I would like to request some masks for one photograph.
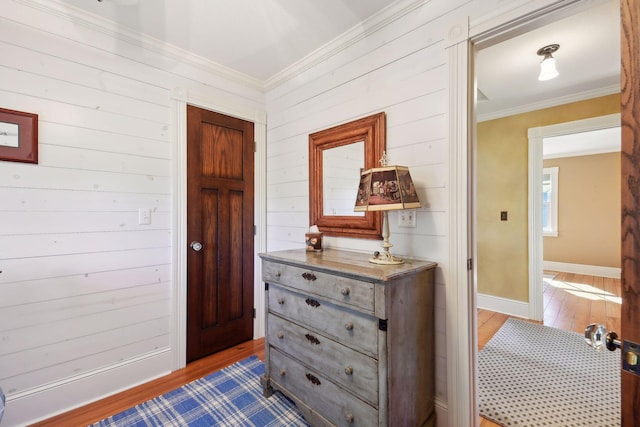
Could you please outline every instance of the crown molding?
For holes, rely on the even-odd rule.
[[[538,102],[526,104],[515,107],[477,115],[477,123],[529,112],[576,102],[608,95],[620,93],[620,86],[616,84],[574,94],[548,99]]]
[[[432,0],[409,0],[394,2],[366,20],[356,25],[349,30],[264,81],[252,77],[152,37],[132,31],[109,20],[57,0],[13,0],[17,3],[43,12],[58,19],[65,20],[84,27],[90,30],[158,54],[173,60],[177,60],[218,76],[263,92],[270,90],[294,78],[305,71],[332,57],[393,22],[430,2]]]
[[[260,91],[264,90],[264,82],[247,75],[170,44],[144,34],[132,31],[111,21],[57,0],[12,0],[15,2],[43,12],[58,19],[65,20],[93,31],[160,55],[169,59],[179,61],[225,79],[230,80]]]
[[[365,38],[395,21],[430,2],[432,0],[407,0],[393,3],[377,12],[366,20],[356,25],[324,45],[264,81],[264,89],[268,91],[294,78],[305,71],[321,63],[343,51]]]

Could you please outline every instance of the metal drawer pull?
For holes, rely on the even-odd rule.
[[[317,279],[315,275],[311,273],[306,272],[302,274],[302,276],[303,278],[309,281],[314,281]]]
[[[281,369],[279,373],[280,376],[283,377],[286,375],[286,371],[283,369]]]
[[[349,413],[350,414],[346,414],[345,419],[348,423],[352,423],[354,422],[354,418],[353,414]]]
[[[353,367],[351,366],[347,366],[344,371],[346,375],[347,375],[351,376],[353,373]]]
[[[321,305],[317,300],[309,298],[308,297],[305,301],[307,305],[308,305],[315,308],[319,307]]]
[[[341,294],[344,296],[349,296],[350,294],[350,289],[348,288],[344,288],[341,290]]]
[[[345,329],[349,331],[352,331],[354,327],[353,323],[350,322],[345,324]]]
[[[285,334],[284,333],[283,331],[279,331],[277,335],[279,339],[283,339]]]
[[[321,383],[319,379],[313,375],[307,372],[306,377],[312,384],[316,385],[320,385]]]
[[[285,299],[282,297],[280,298],[278,298],[278,304],[283,305],[285,303]]]
[[[305,336],[309,342],[313,344],[318,345],[320,344],[320,342],[316,336],[310,334],[306,334]]]

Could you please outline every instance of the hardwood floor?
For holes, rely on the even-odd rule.
[[[616,279],[567,273],[544,272],[555,275],[552,280],[546,279],[543,292],[544,307],[543,322],[534,322],[561,329],[583,334],[585,326],[591,323],[603,323],[608,330],[620,331],[621,301],[621,279]],[[504,314],[478,309],[478,350],[482,349],[485,345],[510,316]],[[501,425],[480,417],[480,427],[497,427]]]
[[[614,279],[565,273],[557,273],[553,280],[546,280],[544,288],[544,317],[543,324],[549,326],[581,333],[587,324],[596,322],[603,323],[609,330],[620,331],[620,316],[621,284],[619,279]],[[52,426],[79,426],[93,423],[178,387],[254,354],[264,359],[264,338],[241,344],[208,357],[195,361],[183,369],[158,379],[36,424],[37,427]],[[504,314],[478,309],[478,350],[482,348],[500,328],[509,316]],[[499,425],[481,417],[480,427],[495,427]]]
[[[85,426],[96,422],[179,387],[190,382],[223,368],[252,355],[256,355],[264,361],[264,338],[246,342],[193,362],[189,364],[184,368],[165,376],[90,404],[35,424],[34,426],[42,427],[46,426],[71,427]]]

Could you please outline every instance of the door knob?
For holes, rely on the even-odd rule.
[[[589,324],[585,329],[585,341],[592,347],[599,350],[604,346],[610,351],[614,351],[621,348],[622,356],[622,370],[629,372],[640,377],[640,344],[629,341],[622,341],[614,331],[609,332],[602,324]]]
[[[190,244],[190,248],[194,251],[198,252],[199,251],[203,248],[203,246],[200,242],[196,241],[192,241]]]
[[[596,349],[599,350],[604,346],[610,351],[614,351],[622,346],[622,342],[614,331],[608,332],[604,325],[595,323],[588,325],[585,329],[585,340],[587,344]]]

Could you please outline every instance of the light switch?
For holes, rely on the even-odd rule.
[[[416,228],[416,212],[412,210],[400,210],[398,218],[398,226],[401,227]]]
[[[138,211],[138,223],[141,225],[147,225],[151,224],[151,208],[139,208]]]
[[[508,212],[506,211],[501,211],[500,213],[500,217],[501,221],[507,221],[508,219]]]

